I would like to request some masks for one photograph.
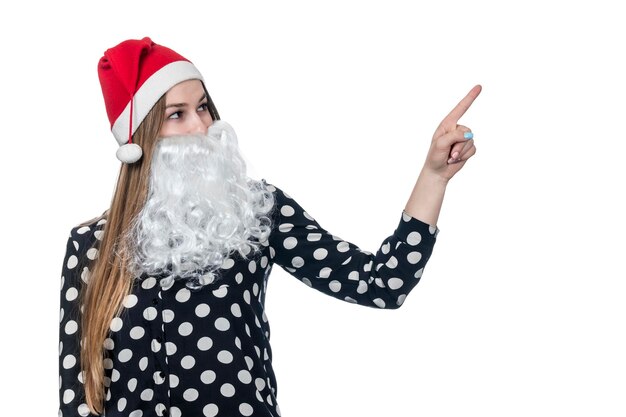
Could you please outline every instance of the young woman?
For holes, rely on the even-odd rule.
[[[436,224],[447,183],[476,151],[470,129],[456,123],[480,92],[480,86],[474,87],[437,128],[424,166],[395,230],[374,255],[326,231],[290,195],[270,183],[248,179],[234,130],[221,120],[205,88],[201,74],[192,63],[175,52],[148,39],[127,40],[107,50],[97,66],[111,129],[120,146],[116,155],[123,162],[110,208],[98,217],[71,229],[62,270],[59,359],[60,381],[60,415],[67,417],[91,415],[124,416],[280,416],[270,342],[270,332],[264,308],[267,279],[275,263],[309,286],[344,301],[377,308],[397,309],[420,279],[438,234]]]

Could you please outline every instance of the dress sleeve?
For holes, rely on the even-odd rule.
[[[391,235],[384,239],[375,255],[370,252],[362,250],[354,244],[338,237],[327,231],[289,195],[273,185],[266,183],[275,196],[276,204],[273,214],[274,225],[269,238],[271,260],[309,286],[338,299],[370,307],[392,309],[400,307],[408,294],[419,282],[426,264],[431,255],[439,229],[429,225],[409,215],[403,210],[397,227]]]
[[[80,307],[79,298],[81,287],[86,281],[89,271],[86,264],[95,254],[96,249],[92,248],[93,225],[73,228],[68,239],[62,267],[60,298],[59,356],[59,410],[58,415],[64,417],[92,416],[85,402],[83,381],[80,369]]]

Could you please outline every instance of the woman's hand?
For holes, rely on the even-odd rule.
[[[476,153],[476,149],[471,131],[468,127],[457,124],[459,120],[480,93],[482,89],[481,85],[476,85],[469,92],[442,121],[435,131],[427,157],[422,172],[427,175],[433,175],[447,181],[453,177],[465,164],[466,161]]]

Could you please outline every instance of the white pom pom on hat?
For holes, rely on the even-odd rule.
[[[115,155],[122,163],[134,163],[142,157],[141,147],[132,142],[132,136],[159,98],[175,85],[183,81],[194,79],[203,80],[201,74],[191,62],[173,50],[155,43],[148,36],[140,40],[127,40],[105,51],[98,64],[98,73],[112,132],[120,147]]]

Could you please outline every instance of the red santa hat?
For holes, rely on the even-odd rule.
[[[127,40],[107,50],[98,65],[98,72],[108,116],[113,134],[120,146],[116,154],[118,159],[125,163],[132,163],[140,159],[143,154],[140,146],[132,142],[132,136],[159,98],[175,85],[185,80],[196,79],[203,81],[201,74],[191,62],[174,51],[155,43],[147,36],[140,40]]]

